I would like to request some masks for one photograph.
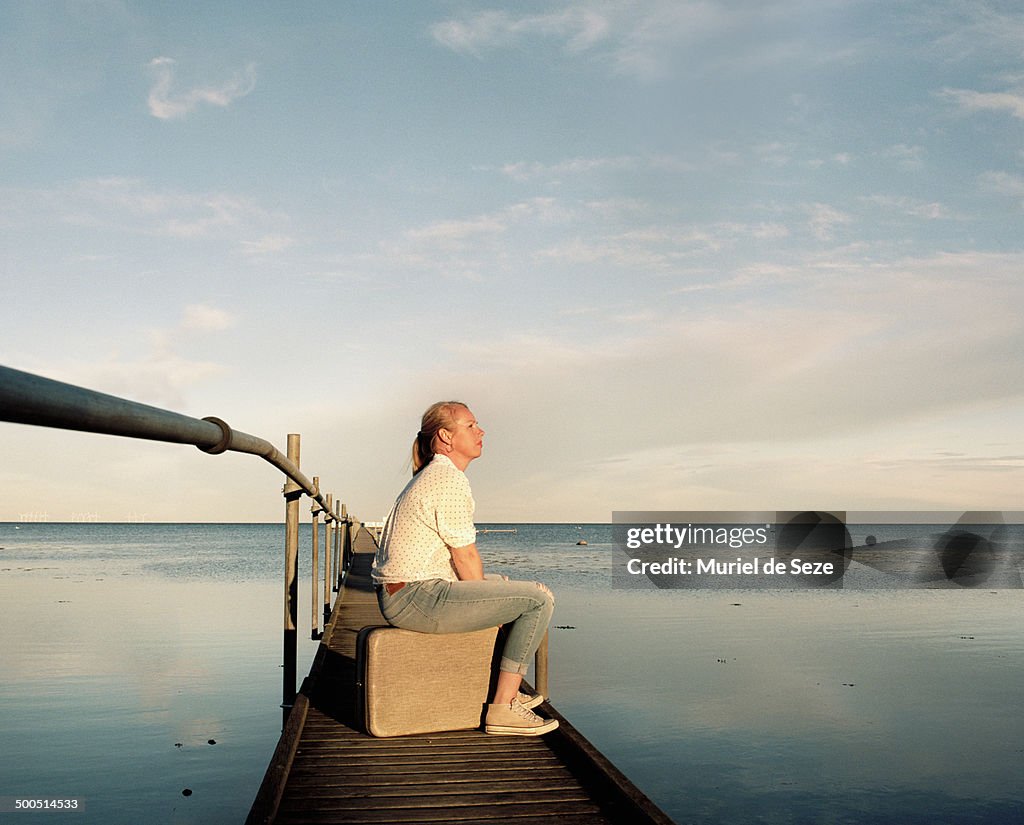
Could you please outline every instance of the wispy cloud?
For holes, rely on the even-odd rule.
[[[265,235],[254,241],[244,240],[240,242],[241,250],[245,255],[254,256],[262,256],[280,253],[292,247],[295,242],[294,238],[288,235],[276,233]]]
[[[153,187],[144,180],[130,177],[108,177],[79,180],[48,189],[0,189],[0,221],[14,227],[23,221],[34,219],[64,225],[192,240],[201,239],[218,239],[237,244],[243,252],[264,254],[287,247],[291,240],[280,228],[288,222],[284,216],[265,210],[249,198],[228,192],[189,192]]]
[[[999,194],[1024,198],[1024,177],[1005,172],[989,171],[980,176],[980,184],[985,190]]]
[[[632,170],[637,168],[640,162],[638,158],[630,156],[614,157],[574,158],[554,163],[543,163],[535,161],[523,161],[506,164],[500,168],[502,173],[512,179],[523,182],[540,178],[556,178],[568,175],[587,174],[604,170]]]
[[[502,11],[480,11],[462,19],[450,19],[430,26],[430,33],[438,43],[455,51],[480,57],[483,52],[494,48],[510,46],[527,37],[547,37],[562,41],[569,51],[581,51],[606,38],[608,34],[609,20],[600,12],[580,6],[575,6],[556,12],[534,15],[514,16]]]
[[[189,391],[207,380],[225,373],[225,366],[208,359],[188,357],[179,350],[198,336],[223,332],[234,326],[237,320],[231,313],[208,304],[196,304],[185,307],[177,322],[164,326],[152,326],[135,334],[139,344],[124,352],[118,349],[109,352],[101,358],[90,360],[72,358],[62,363],[39,367],[33,369],[54,378],[142,402],[179,410],[186,407]]]
[[[606,172],[628,172],[651,171],[671,173],[683,173],[705,168],[706,166],[668,155],[643,156],[622,155],[607,157],[575,157],[551,163],[544,163],[537,161],[519,161],[503,165],[500,169],[501,173],[510,178],[519,182],[525,182],[537,180],[558,181],[564,178],[591,175]]]
[[[543,259],[571,264],[608,264],[628,269],[635,273],[665,273],[681,270],[694,256],[718,252],[743,240],[776,240],[787,237],[791,232],[785,225],[776,223],[762,223],[750,224],[721,222],[686,226],[655,225],[616,233],[607,233],[592,225],[590,234],[586,236],[579,235],[538,250],[537,255]]]
[[[989,111],[1006,113],[1018,119],[1024,119],[1024,92],[1020,89],[998,92],[983,92],[965,89],[945,88],[938,94],[963,110],[969,112]]]
[[[837,228],[853,221],[851,216],[827,204],[816,203],[807,207],[808,219],[808,225],[813,235],[819,240],[827,241],[832,239]]]
[[[931,202],[903,196],[876,195],[864,197],[860,200],[866,203],[890,211],[898,212],[909,216],[929,220],[947,219],[953,217],[951,211],[944,204],[937,202]]]
[[[537,231],[577,220],[576,213],[554,198],[537,197],[511,204],[495,211],[468,217],[439,220],[406,229],[398,236],[381,242],[376,252],[362,256],[361,262],[371,268],[389,271],[420,271],[473,280],[481,280],[485,271],[493,273],[506,265],[510,254],[508,235],[525,230]]]
[[[468,238],[481,235],[488,235],[505,232],[508,223],[498,215],[483,215],[478,217],[462,220],[445,220],[407,230],[405,234],[406,238],[413,241],[433,242],[443,247],[461,243]]]
[[[894,161],[904,169],[913,170],[923,167],[925,150],[922,146],[900,143],[887,147],[879,152],[879,156],[885,159]]]
[[[721,26],[728,15],[714,4],[700,0],[689,2],[682,0],[631,0],[627,2],[593,4],[577,3],[547,14],[514,15],[504,11],[482,11],[436,23],[429,30],[438,43],[454,51],[481,57],[488,51],[512,46],[528,38],[543,38],[559,43],[567,53],[579,53],[602,47],[615,72],[647,78],[661,75],[666,57],[671,45]]]
[[[252,92],[256,84],[256,63],[250,63],[218,85],[199,86],[183,91],[174,91],[176,62],[172,58],[158,57],[149,62],[149,68],[155,79],[148,96],[149,111],[155,117],[166,120],[184,117],[201,104],[224,107]]]
[[[224,310],[204,304],[194,304],[186,307],[179,327],[182,332],[222,331],[235,325],[235,318],[231,314]]]
[[[767,33],[780,20],[789,20],[795,12],[806,13],[789,0],[747,4],[725,4],[704,0],[611,0],[604,2],[577,2],[545,14],[519,14],[491,10],[475,12],[436,23],[429,30],[437,43],[451,50],[481,58],[489,51],[515,46],[528,39],[544,39],[560,45],[566,54],[596,54],[614,74],[649,80],[665,77],[681,57],[693,53],[691,48],[727,31],[744,30],[759,35],[741,57],[724,60],[707,58],[706,66],[712,70],[758,70],[767,65],[795,61],[819,63],[824,59],[845,59],[857,51],[851,47],[827,49],[779,32],[776,37]]]

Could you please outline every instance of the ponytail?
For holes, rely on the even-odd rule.
[[[462,402],[454,401],[437,402],[429,407],[422,416],[421,427],[414,440],[412,447],[411,463],[414,476],[431,461],[435,453],[434,444],[440,429],[454,429],[456,409],[467,407]]]

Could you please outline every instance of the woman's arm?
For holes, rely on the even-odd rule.
[[[458,548],[449,548],[453,567],[459,580],[482,580],[484,576],[483,564],[475,543]]]

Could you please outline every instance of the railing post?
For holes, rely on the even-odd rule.
[[[326,497],[326,503],[327,513],[325,517],[327,521],[325,528],[324,559],[324,579],[323,602],[325,628],[330,618],[331,610],[331,599],[330,601],[332,561],[330,549],[332,546],[335,523],[333,516],[333,494],[328,493]]]
[[[542,695],[546,698],[550,698],[548,690],[548,655],[549,651],[548,642],[548,632],[546,630],[542,641],[535,654],[535,689],[538,694]]]
[[[342,550],[342,557],[341,568],[343,572],[347,572],[351,562],[352,550],[351,527],[346,504],[341,504],[341,515],[343,519]]]
[[[296,697],[297,664],[298,582],[298,557],[299,503],[302,493],[300,486],[289,477],[284,488],[286,503],[284,602],[283,681],[283,724],[286,724]],[[290,433],[287,438],[287,457],[297,468],[300,464],[300,435]]]
[[[342,577],[340,551],[340,545],[343,526],[343,522],[339,520],[335,532],[333,550],[335,578],[334,587],[334,592],[340,592]]]
[[[312,519],[311,529],[312,533],[311,544],[311,594],[310,598],[311,606],[311,639],[316,640],[319,636],[319,608],[318,601],[319,589],[318,585],[319,561],[319,516],[321,508],[318,503],[314,500],[311,507]],[[319,476],[313,476],[313,482],[317,495],[319,495]]]

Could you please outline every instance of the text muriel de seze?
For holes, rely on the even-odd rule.
[[[745,561],[740,557],[733,561],[720,561],[715,558],[688,560],[675,557],[671,557],[659,562],[647,562],[634,558],[627,561],[626,570],[632,575],[784,575],[790,573],[800,575],[831,575],[835,573],[835,566],[832,562],[806,561],[796,558],[787,561],[778,560],[773,557],[762,560],[758,558]]]

